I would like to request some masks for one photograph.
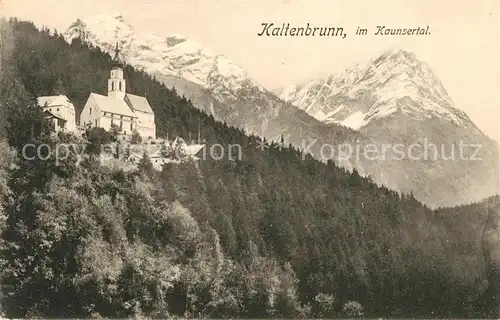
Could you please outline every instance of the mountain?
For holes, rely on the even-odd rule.
[[[59,90],[61,80],[66,95],[78,105],[83,104],[91,90],[102,90],[113,63],[110,56],[77,40],[69,45],[60,35],[38,29],[31,23],[12,20],[9,24],[14,45],[13,55],[1,57],[10,70],[0,76],[0,108],[7,121],[4,137],[17,152],[11,155],[4,143],[0,143],[0,218],[1,240],[2,316],[9,318],[119,318],[123,317],[246,318],[349,318],[363,316],[367,318],[498,318],[498,312],[490,316],[480,305],[496,296],[495,282],[487,283],[481,237],[489,210],[499,210],[498,201],[442,210],[431,210],[407,194],[401,195],[330,163],[324,164],[310,157],[301,161],[301,153],[291,148],[259,150],[252,146],[258,139],[217,121],[145,73],[128,66],[124,70],[133,94],[146,93],[155,112],[159,132],[173,131],[185,135],[201,123],[208,147],[211,143],[243,145],[246,157],[240,162],[226,158],[171,164],[160,173],[147,170],[147,165],[133,173],[98,165],[95,158],[74,148],[64,157],[20,157],[28,142],[34,146],[56,146],[62,143],[76,143],[71,135],[60,134],[57,138],[38,134],[43,117],[33,98]],[[2,44],[7,33],[1,32]],[[93,148],[101,141],[92,140]]]
[[[303,110],[324,123],[334,123],[349,127],[376,141],[378,146],[386,144],[393,147],[401,143],[408,149],[413,144],[428,150],[427,156],[420,159],[397,159],[388,156],[383,165],[384,170],[377,172],[367,170],[375,179],[399,190],[413,190],[427,203],[438,194],[440,198],[433,204],[446,205],[475,201],[498,192],[498,146],[495,142],[480,131],[464,112],[456,108],[453,101],[440,81],[426,63],[418,60],[414,53],[403,50],[389,50],[365,63],[360,64],[341,73],[276,90],[279,97]],[[459,159],[460,144],[469,145],[461,149],[468,155]],[[478,149],[476,156],[471,156]]]
[[[361,175],[370,176],[376,182],[402,192],[413,192],[416,198],[431,206],[445,206],[471,202],[498,193],[498,146],[475,126],[465,113],[456,108],[443,86],[428,66],[417,59],[414,54],[401,50],[388,51],[364,64],[359,65],[340,74],[277,91],[279,97],[259,84],[242,68],[224,56],[205,48],[197,42],[180,35],[162,37],[137,31],[119,14],[102,14],[75,21],[64,34],[66,41],[78,38],[111,54],[118,40],[121,58],[133,67],[144,71],[191,100],[194,106],[212,115],[215,119],[270,140],[283,140],[324,161],[331,160],[349,170],[356,169]],[[407,151],[414,145],[435,144],[437,149],[455,149],[461,143],[481,145],[480,162],[463,159],[443,160],[442,151],[436,159],[408,157],[408,151],[401,160],[399,151],[394,148],[400,146]],[[352,151],[366,151],[369,147],[383,153],[376,157],[369,157]],[[467,153],[469,159],[476,151],[470,147]],[[382,148],[387,145],[391,146],[388,151]],[[348,151],[340,151],[347,145]]]
[[[187,92],[207,90],[218,102],[237,98],[236,93],[247,85],[261,90],[265,90],[252,79],[245,70],[223,55],[217,54],[193,40],[181,35],[173,35],[165,37],[160,37],[153,34],[139,32],[126,22],[121,14],[100,14],[83,20],[79,19],[71,25],[64,35],[68,41],[77,37],[108,52],[114,52],[117,41],[120,49],[120,57],[129,64],[140,70],[159,77],[172,85],[190,83],[191,87]]]
[[[368,125],[373,121],[391,116],[397,113],[402,113],[407,117],[418,120],[428,119],[434,117],[460,125],[475,127],[464,112],[454,107],[454,103],[439,80],[427,64],[418,60],[413,52],[392,49],[366,63],[360,64],[339,74],[322,79],[315,79],[299,85],[295,85],[278,91],[278,95],[283,99],[292,103],[321,121],[339,123],[357,130]]]
[[[121,14],[102,14],[75,21],[64,34],[64,38],[70,43],[74,38],[78,38],[109,53],[113,53],[118,41],[120,50],[120,58],[132,66],[153,76],[170,88],[175,88],[177,92],[192,100],[194,106],[212,115],[216,119],[267,139],[276,141],[283,137],[285,141],[299,147],[307,147],[306,141],[317,141],[317,145],[310,148],[311,153],[318,153],[318,146],[334,141],[338,144],[364,138],[357,132],[335,124],[326,124],[276,97],[274,93],[266,89],[249,76],[247,72],[226,57],[203,47],[197,42],[180,35],[175,35],[164,37],[139,32],[126,22]],[[352,170],[353,165],[348,159],[341,163]]]

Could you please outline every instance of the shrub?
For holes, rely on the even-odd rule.
[[[142,143],[142,138],[140,134],[136,131],[134,130],[133,134],[132,132],[131,143],[134,144],[138,144]]]
[[[320,293],[314,297],[314,300],[316,305],[316,309],[315,311],[318,317],[330,317],[334,311],[335,305],[335,299],[332,295],[328,294]]]
[[[363,308],[361,304],[359,302],[355,301],[348,301],[348,302],[344,304],[343,309],[342,309],[345,314],[350,317],[355,317],[362,316],[363,314]]]

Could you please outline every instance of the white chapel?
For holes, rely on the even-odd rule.
[[[106,130],[110,130],[113,124],[119,127],[120,134],[129,135],[136,131],[144,138],[149,138],[156,139],[156,130],[154,113],[145,97],[134,95],[126,92],[126,81],[123,76],[123,69],[118,56],[118,43],[115,50],[114,65],[110,72],[110,77],[108,80],[108,91],[106,96],[95,93],[91,93],[80,115],[80,125],[94,127],[100,127]]]
[[[50,120],[51,126],[54,131],[59,131],[74,132],[77,130],[76,123],[76,115],[75,108],[73,103],[67,96],[63,95],[55,95],[53,96],[44,96],[38,97],[37,101],[39,106],[41,107],[46,119]]]

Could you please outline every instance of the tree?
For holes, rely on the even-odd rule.
[[[112,140],[113,141],[117,141],[120,133],[120,127],[115,124],[111,124],[110,132]]]
[[[334,316],[335,300],[333,296],[329,294],[319,293],[314,297],[315,307],[315,312],[317,317],[322,318],[327,317],[329,318]]]
[[[468,310],[482,291],[479,281],[483,262],[477,241],[479,233],[478,221],[483,221],[482,206],[477,204],[467,209],[430,210],[412,197],[399,198],[396,194],[330,162],[325,165],[309,157],[303,162],[299,150],[260,152],[255,147],[255,139],[197,110],[192,103],[145,74],[127,66],[127,77],[137,93],[147,91],[157,119],[159,136],[176,133],[185,136],[200,119],[206,139],[214,143],[249,145],[244,161],[206,161],[167,165],[161,178],[153,175],[150,161],[144,160],[140,167],[143,173],[151,174],[151,179],[144,179],[136,173],[110,172],[91,157],[85,157],[79,169],[61,169],[47,161],[15,161],[19,169],[9,170],[7,180],[14,204],[6,204],[9,253],[0,256],[9,260],[7,277],[2,277],[14,309],[11,317],[89,317],[96,314],[112,318],[143,314],[150,317],[182,316],[186,310],[199,317],[292,317],[297,309],[296,296],[303,302],[326,312],[331,309],[330,295],[343,302],[356,298],[371,315],[372,310],[384,317],[399,309],[398,317],[457,317],[485,318],[484,314],[471,315]],[[9,125],[9,142],[20,152],[24,143],[43,138],[35,129],[42,116],[30,117],[40,110],[29,97],[44,95],[51,91],[57,79],[64,79],[68,97],[73,99],[77,108],[84,105],[90,89],[103,89],[103,77],[111,64],[111,58],[99,49],[75,39],[70,46],[63,39],[39,32],[33,24],[12,20],[15,54],[0,54],[2,66],[11,67],[8,73],[0,69],[0,119]],[[206,246],[206,231],[196,227],[200,221],[216,228],[221,237],[220,250]],[[234,259],[234,264],[225,257],[222,269],[211,266],[220,259],[206,257],[213,252],[224,253]],[[87,133],[98,153],[102,144],[112,137]],[[176,213],[169,204],[180,200],[187,212]],[[47,187],[57,176],[63,180],[63,187]],[[82,175],[71,181],[61,177],[72,176],[76,172]],[[12,108],[14,117],[5,116],[4,110]],[[334,140],[345,140],[341,131]],[[450,218],[436,217],[445,211]],[[315,300],[319,292],[329,295]],[[328,130],[337,132],[335,125]]]
[[[142,157],[138,164],[138,168],[139,172],[145,175],[145,176],[152,177],[154,173],[154,168],[152,162],[151,162],[149,157],[146,152],[144,152]]]
[[[57,78],[57,79],[53,87],[52,92],[53,95],[64,95],[66,94],[66,90],[64,87],[63,83],[60,78]]]
[[[124,158],[126,160],[130,157],[131,153],[131,150],[130,145],[127,145],[124,151],[123,159]]]
[[[162,157],[167,158],[172,156],[173,149],[169,143],[168,141],[164,141],[160,148],[160,152]]]
[[[85,151],[90,154],[99,155],[105,145],[111,143],[112,139],[111,134],[102,128],[98,127],[94,127],[89,129],[85,132],[85,136],[89,144]]]
[[[187,155],[186,150],[187,144],[181,139],[179,139],[179,143],[177,143],[177,145],[173,147],[174,149],[173,155],[175,159],[183,160],[186,159]]]
[[[29,142],[39,138],[43,135],[48,135],[50,130],[48,123],[44,118],[41,108],[38,107],[37,102],[30,98],[28,98],[26,93],[18,81],[11,79],[10,80],[8,74],[6,78],[0,77],[0,110],[2,118],[2,131],[6,134],[9,144],[14,147],[20,152],[25,145]],[[8,82],[13,81],[13,83]]]
[[[483,295],[488,309],[494,310],[495,312],[500,313],[500,252],[497,250],[500,245],[500,211],[496,210],[490,209],[482,235],[482,249],[485,260],[488,283],[488,288]]]
[[[117,140],[116,145],[116,150],[114,156],[117,159],[119,159],[121,154],[122,154],[122,149],[121,151],[122,146],[122,142],[121,144],[120,140]]]
[[[348,302],[344,304],[343,309],[342,309],[345,314],[350,317],[359,317],[363,316],[363,308],[361,304],[359,302],[355,301],[348,301]]]
[[[131,137],[131,143],[134,144],[138,144],[142,143],[142,138],[138,131],[134,130]]]

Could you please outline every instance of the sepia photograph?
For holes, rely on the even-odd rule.
[[[0,0],[0,319],[500,319],[500,2],[496,0],[451,1],[341,0]]]

